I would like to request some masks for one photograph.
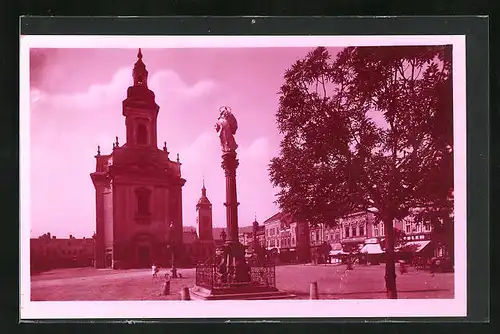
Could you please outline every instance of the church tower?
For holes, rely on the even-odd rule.
[[[208,198],[207,198],[205,185],[203,180],[201,196],[196,206],[197,214],[197,231],[198,237],[200,241],[213,241],[212,226],[212,205]]]
[[[131,148],[135,149],[150,150],[157,150],[157,118],[159,110],[159,106],[155,102],[155,95],[152,91],[148,89],[147,81],[148,77],[148,72],[142,58],[142,53],[140,48],[139,50],[132,74],[133,80],[133,86],[130,86],[127,91],[127,97],[123,102],[123,116],[125,116],[126,132],[126,145]]]
[[[120,268],[141,267],[150,267],[153,261],[160,265],[165,264],[173,258],[172,253],[182,250],[182,187],[186,181],[181,176],[181,165],[178,154],[176,161],[170,160],[166,145],[160,150],[157,145],[157,120],[159,108],[155,101],[155,93],[148,88],[148,72],[144,63],[141,48],[132,72],[132,84],[127,91],[127,96],[122,105],[126,129],[126,142],[120,146],[117,136],[111,154],[102,155],[99,147],[96,157],[96,170],[90,175],[96,190],[96,225],[95,248],[95,266],[99,268],[106,267]]]

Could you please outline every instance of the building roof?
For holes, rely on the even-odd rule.
[[[280,220],[280,219],[283,214],[280,212],[277,213],[267,219],[263,222],[264,226],[266,224]]]

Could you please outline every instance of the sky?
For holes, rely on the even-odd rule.
[[[148,86],[156,94],[156,102],[160,107],[158,118],[158,148],[165,142],[173,160],[180,155],[182,177],[188,180],[183,188],[183,226],[196,226],[196,204],[201,194],[202,180],[204,179],[208,197],[213,205],[213,221],[215,227],[225,227],[225,181],[222,169],[219,140],[214,128],[220,106],[229,105],[237,118],[239,127],[236,137],[240,164],[237,171],[237,188],[239,205],[239,226],[250,225],[256,216],[260,223],[280,210],[274,202],[277,191],[269,181],[268,166],[270,159],[278,154],[281,137],[277,129],[275,117],[278,106],[278,91],[283,83],[284,72],[297,60],[304,57],[310,48],[187,48],[183,49],[143,49],[143,60],[149,73]],[[95,190],[89,175],[95,170],[95,155],[99,144],[103,155],[110,153],[116,135],[121,145],[125,143],[125,119],[122,115],[122,102],[126,96],[126,90],[132,83],[132,70],[137,57],[137,49],[31,49],[30,60],[31,227],[31,238],[48,232],[59,237],[90,237],[95,230]]]

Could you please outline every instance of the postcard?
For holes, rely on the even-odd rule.
[[[21,252],[20,263],[21,319],[92,318],[181,318],[410,317],[465,316],[467,311],[465,37],[452,35],[406,36],[46,36],[21,35],[20,84]]]

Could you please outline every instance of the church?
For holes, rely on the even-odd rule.
[[[132,73],[133,85],[128,88],[126,98],[122,104],[122,113],[125,119],[126,133],[126,142],[120,145],[117,137],[110,154],[102,154],[98,146],[95,171],[90,175],[95,188],[96,202],[95,268],[142,268],[151,266],[153,262],[162,266],[172,265],[174,258],[181,261],[183,254],[182,188],[186,181],[181,175],[181,165],[178,154],[175,161],[171,159],[165,143],[161,150],[157,145],[157,119],[160,109],[155,100],[155,93],[148,88],[148,74],[140,48]]]

